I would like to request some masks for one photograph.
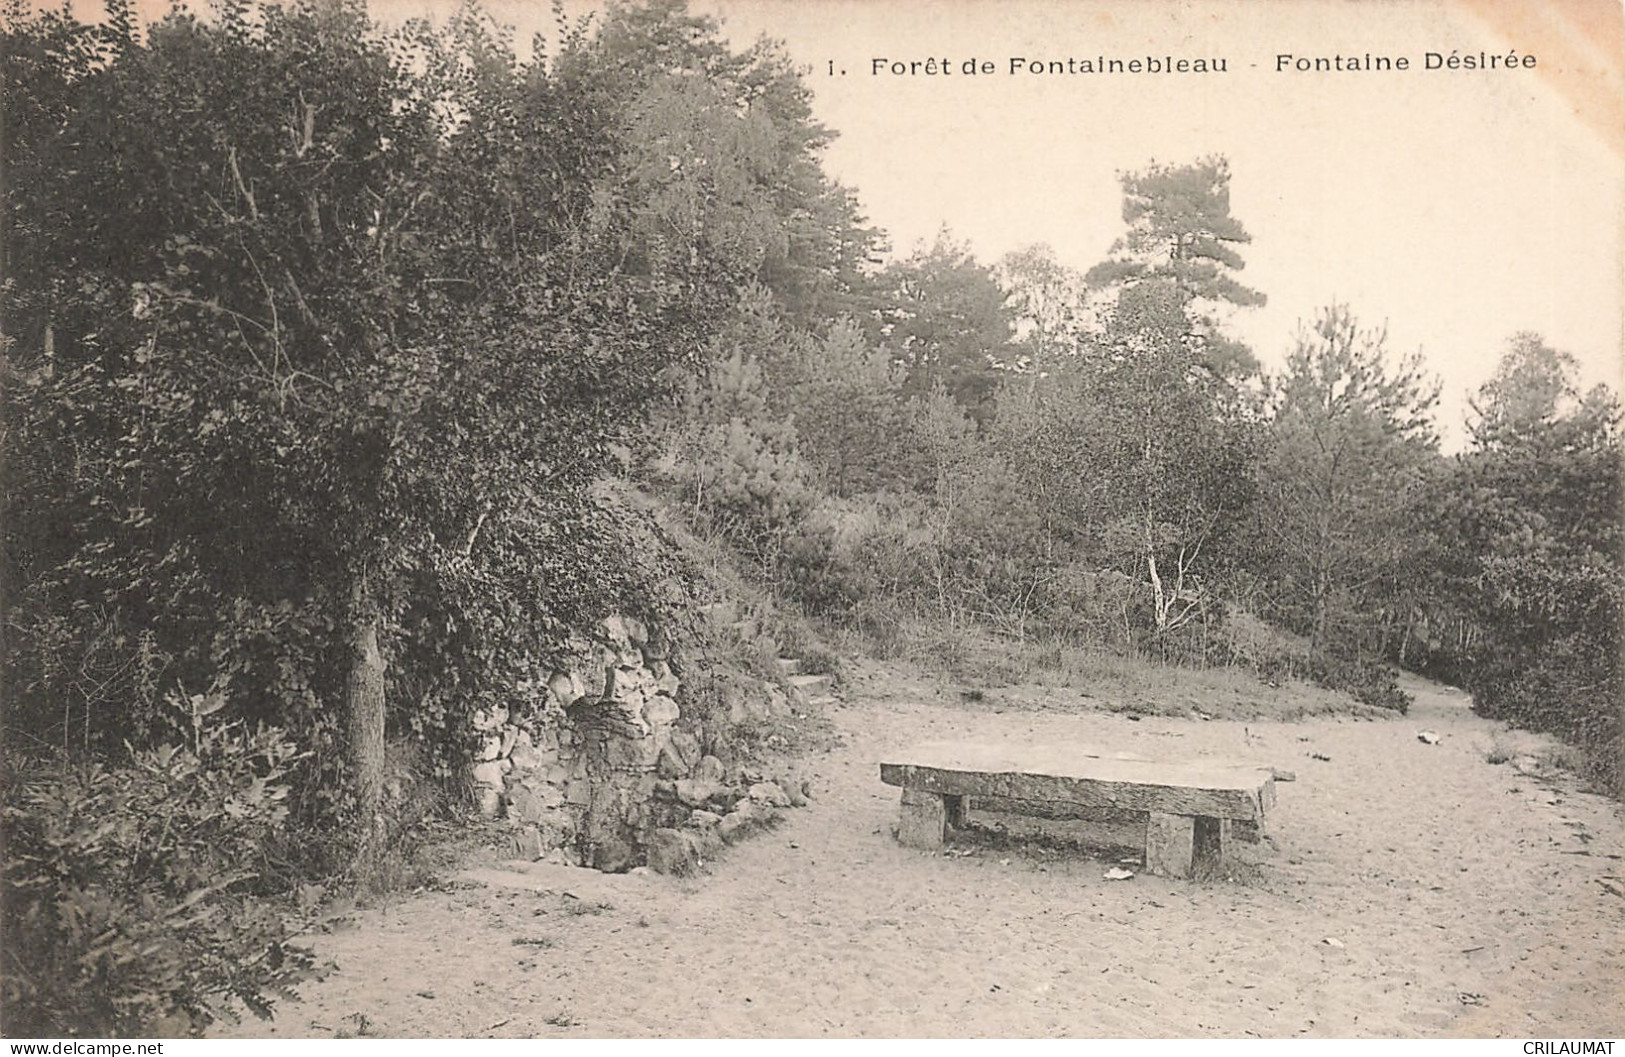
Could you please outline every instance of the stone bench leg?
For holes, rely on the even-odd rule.
[[[1145,868],[1149,873],[1173,877],[1190,877],[1197,867],[1215,867],[1222,862],[1230,835],[1230,820],[1198,816],[1179,815],[1150,812],[1147,819],[1145,850]]]
[[[937,848],[943,844],[947,826],[963,826],[967,798],[919,791],[905,788],[902,792],[897,836],[901,844],[918,848]]]

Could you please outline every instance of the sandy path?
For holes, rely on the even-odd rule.
[[[320,950],[341,968],[268,1025],[244,1023],[242,1034],[303,1038],[365,1028],[383,1036],[1517,1036],[1625,1036],[1625,902],[1621,890],[1622,817],[1613,801],[1554,787],[1483,759],[1496,725],[1470,715],[1464,695],[1416,681],[1417,705],[1405,719],[1244,724],[1032,711],[993,713],[947,702],[929,686],[859,685],[835,716],[848,744],[814,763],[816,799],[778,829],[732,849],[700,879],[575,874],[572,897],[559,895],[558,870],[503,876],[363,914],[354,927],[323,937]],[[877,759],[917,740],[949,737],[1071,739],[1172,757],[1211,754],[1262,760],[1297,772],[1297,781],[1280,786],[1268,844],[1239,846],[1247,882],[1104,881],[1105,862],[1012,841],[959,856],[908,851],[891,839],[897,791],[878,783]],[[1443,735],[1438,746],[1416,740],[1423,727]]]

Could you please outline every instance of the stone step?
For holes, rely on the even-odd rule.
[[[788,677],[798,676],[801,670],[802,662],[799,658],[789,657],[778,657],[775,662],[781,673]]]
[[[833,687],[834,681],[833,675],[791,675],[788,680],[791,686],[805,697],[809,699],[827,694]]]

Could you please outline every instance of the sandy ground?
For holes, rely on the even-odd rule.
[[[354,924],[319,938],[318,950],[339,968],[268,1024],[248,1020],[234,1031],[258,1037],[972,1036],[1242,1037],[1625,1037],[1625,843],[1618,804],[1486,759],[1493,737],[1526,750],[1541,744],[1471,715],[1460,692],[1411,680],[1417,703],[1408,717],[1372,721],[1321,717],[1293,723],[1199,721],[962,704],[933,685],[860,678],[834,716],[846,745],[808,763],[816,797],[777,828],[731,849],[697,879],[621,876],[522,864],[466,871],[452,887],[357,915]],[[1206,882],[1102,878],[1112,861],[1014,837],[973,839],[936,854],[904,849],[891,837],[898,791],[879,783],[877,760],[918,740],[1069,739],[1172,758],[1212,755],[1257,760],[1296,772],[1296,782],[1280,784],[1265,843],[1238,845],[1236,878]],[[1417,740],[1423,728],[1442,736],[1435,746]]]

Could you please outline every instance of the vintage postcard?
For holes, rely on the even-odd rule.
[[[4,290],[7,949],[0,1016],[8,1037],[336,1039],[866,1038],[1521,1039],[1524,1054],[1604,1053],[1625,1030],[1621,628],[1625,626],[1620,390],[1625,378],[1625,12],[1615,0],[559,0],[314,0],[285,7],[250,0],[76,2],[71,11],[6,5]]]

